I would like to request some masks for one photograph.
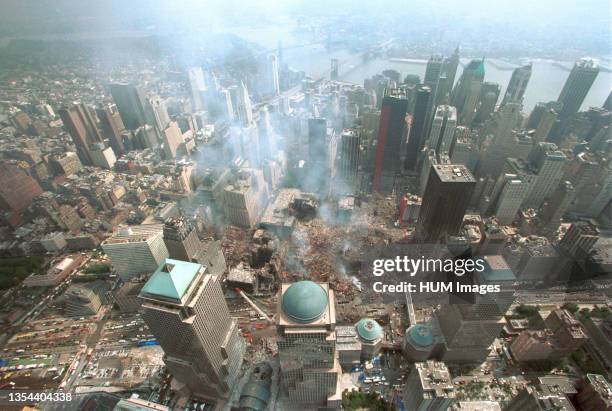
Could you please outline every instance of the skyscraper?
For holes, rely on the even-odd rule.
[[[349,192],[350,190],[356,188],[361,155],[361,138],[359,130],[349,129],[344,129],[340,137],[337,153],[336,164],[336,175],[341,182]]]
[[[457,108],[460,123],[469,126],[474,118],[477,105],[481,91],[482,84],[484,80],[485,71],[484,64],[484,59],[480,60],[473,60],[466,66],[452,95],[451,104]]]
[[[119,157],[124,153],[125,148],[121,134],[121,132],[124,128],[124,126],[120,116],[115,106],[107,105],[108,106],[98,108],[96,112],[99,119],[102,131],[105,137],[109,138],[110,145],[117,157]]]
[[[277,325],[279,337],[277,342],[281,374],[281,386],[291,400],[300,408],[306,406],[323,406],[334,408],[339,406],[341,399],[339,380],[341,369],[336,350],[336,313],[334,291],[330,289],[328,284],[302,281],[291,284],[282,284],[280,292]]]
[[[557,146],[552,143],[538,143],[532,150],[529,157],[529,162],[537,174],[537,176],[531,184],[527,196],[523,205],[528,207],[539,208],[547,197],[548,198],[558,186],[563,176],[565,166],[567,159],[564,153],[558,150]]]
[[[460,228],[472,194],[476,181],[467,168],[463,165],[438,164],[431,166],[417,224],[417,233],[420,240],[432,242],[437,242],[449,235],[456,235]]]
[[[457,113],[455,107],[445,105],[437,106],[435,113],[427,145],[431,149],[435,151],[438,156],[444,154],[450,156],[454,141],[456,127],[457,125]]]
[[[567,119],[578,112],[598,74],[599,68],[597,64],[594,60],[584,58],[577,61],[574,65],[569,75],[559,96],[558,101],[563,104],[559,116],[562,121]]]
[[[401,165],[401,155],[402,141],[408,128],[406,116],[408,102],[405,89],[386,89],[382,104],[376,149],[372,187],[375,192],[390,192],[393,188],[395,175],[400,171]]]
[[[202,99],[203,94],[206,90],[206,86],[202,69],[201,67],[193,67],[189,68],[187,73],[191,100],[193,106],[193,110],[196,111],[202,110],[204,107],[204,103]]]
[[[139,296],[142,300],[142,317],[164,350],[164,362],[184,394],[211,401],[226,398],[234,384],[241,365],[244,351],[244,343],[237,325],[230,315],[220,284],[219,277],[211,275],[207,267],[199,264],[169,259],[164,259],[140,292]]]
[[[444,60],[442,56],[438,55],[432,55],[428,61],[425,72],[424,81],[425,86],[429,87],[431,91],[428,103],[427,104],[427,110],[425,116],[425,122],[424,133],[428,133],[431,125],[431,120],[437,100],[437,91],[439,86],[440,78],[443,68]]]
[[[500,92],[500,87],[497,83],[489,82],[484,82],[481,91],[479,99],[478,107],[474,121],[481,124],[488,120],[494,112]]]
[[[513,72],[507,88],[503,99],[502,104],[509,102],[522,103],[526,88],[530,79],[532,71],[532,63],[521,67],[516,68]]]
[[[76,147],[79,158],[82,164],[87,165],[94,165],[90,152],[92,144],[103,141],[101,134],[97,127],[97,122],[93,114],[88,107],[83,104],[78,104],[68,108],[63,108],[59,110],[59,114]]]
[[[238,88],[237,103],[237,108],[238,118],[241,122],[244,127],[247,127],[252,124],[253,120],[253,115],[251,102],[247,88],[243,82],[241,82]]]
[[[273,54],[267,56],[265,63],[265,74],[264,83],[266,86],[266,95],[276,96],[280,94],[279,72],[278,61],[277,56]]]
[[[491,201],[492,209],[492,213],[497,219],[500,224],[508,225],[512,223],[517,213],[527,194],[529,186],[528,182],[519,175],[509,174],[505,174],[500,176],[493,190]]]
[[[176,158],[179,149],[181,145],[184,141],[181,131],[176,122],[171,122],[167,128],[163,130],[164,152],[167,159],[172,159]]]
[[[145,103],[145,97],[143,92],[138,86],[122,83],[114,83],[109,85],[109,89],[126,128],[130,130],[134,130],[146,124]]]
[[[416,95],[409,137],[407,145],[405,164],[406,169],[411,170],[415,170],[418,161],[418,157],[422,150],[425,144],[428,113],[432,103],[433,89],[428,85],[416,87]]]
[[[446,103],[450,102],[450,98],[454,85],[457,70],[459,63],[459,47],[456,47],[451,57],[445,59],[443,64],[441,77],[438,88],[436,100],[436,104]]]
[[[118,274],[124,281],[141,274],[147,274],[155,271],[161,262],[168,257],[168,252],[163,240],[163,224],[141,224],[143,225],[130,226],[121,228],[109,238],[102,243],[102,248],[111,260],[111,264]]]

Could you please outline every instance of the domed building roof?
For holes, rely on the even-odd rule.
[[[286,290],[282,296],[282,301],[281,306],[284,313],[294,321],[302,323],[308,323],[317,320],[326,310],[328,303],[328,296],[326,291],[318,284],[311,281],[301,281],[293,284]]]
[[[406,335],[410,342],[419,347],[427,347],[432,345],[434,341],[433,333],[430,327],[426,325],[418,324],[409,328],[409,329]]]
[[[383,336],[383,331],[380,325],[376,321],[371,319],[366,318],[360,320],[356,325],[356,330],[360,338],[365,341],[370,342],[377,340]]]

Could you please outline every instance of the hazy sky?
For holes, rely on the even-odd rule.
[[[356,19],[371,29],[381,22],[380,30],[418,27],[449,27],[462,30],[492,31],[499,26],[499,36],[533,36],[541,42],[561,36],[582,41],[589,47],[606,50],[612,47],[611,37],[612,13],[610,0],[472,0],[330,0],[214,0],[210,1],[184,0],[2,0],[0,18],[0,36],[42,35],[51,33],[114,32],[146,30],[159,33],[196,31],[206,33],[231,32],[234,27],[253,24],[272,25],[298,17],[304,21],[315,20],[322,15],[332,15],[349,20]]]

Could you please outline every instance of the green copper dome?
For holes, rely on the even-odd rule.
[[[408,331],[408,336],[411,342],[420,347],[427,347],[433,344],[434,339],[430,326],[418,324],[411,327]]]
[[[286,290],[282,297],[282,309],[286,315],[296,322],[307,323],[317,320],[326,310],[328,303],[328,296],[325,290],[318,284],[311,281],[301,281],[293,284]]]
[[[358,335],[362,340],[370,342],[377,340],[383,336],[383,331],[381,327],[375,320],[369,319],[362,319],[356,324],[356,328]]]

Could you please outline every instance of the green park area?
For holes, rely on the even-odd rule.
[[[30,257],[22,257],[4,258],[0,259],[0,290],[7,289],[19,284],[28,276],[33,273],[39,274],[43,273],[44,262],[44,258],[36,256]]]

